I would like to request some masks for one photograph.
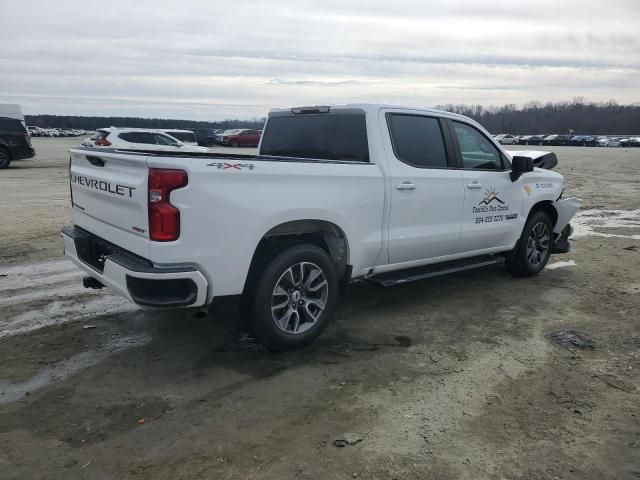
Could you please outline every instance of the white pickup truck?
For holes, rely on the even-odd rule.
[[[581,204],[576,198],[562,199],[564,177],[549,170],[558,162],[553,152],[506,152],[481,126],[466,117],[434,110],[377,105],[342,105],[271,110],[257,155],[240,155],[75,148],[70,151],[70,178],[74,224],[62,230],[66,255],[88,274],[84,286],[99,288],[105,286],[141,306],[158,308],[205,307],[219,297],[240,296],[241,309],[256,336],[271,350],[295,348],[316,339],[330,319],[340,292],[353,280],[364,279],[388,286],[460,270],[504,262],[511,273],[520,276],[538,275],[552,254],[569,251],[570,220]]]

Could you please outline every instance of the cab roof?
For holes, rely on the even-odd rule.
[[[335,109],[348,110],[362,110],[367,113],[371,113],[383,109],[399,110],[420,112],[440,116],[445,116],[453,118],[458,118],[466,120],[472,120],[460,114],[424,107],[417,107],[389,104],[359,103],[352,104],[338,104],[312,105],[289,107],[280,107],[272,108],[268,113],[284,113],[288,112],[295,113],[325,113]]]

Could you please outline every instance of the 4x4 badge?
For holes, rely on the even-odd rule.
[[[219,169],[223,169],[225,170],[229,169],[236,170],[241,170],[246,168],[252,170],[256,167],[252,164],[233,163],[221,162],[214,162],[206,165],[209,166],[214,166]]]

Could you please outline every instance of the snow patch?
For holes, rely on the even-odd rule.
[[[577,238],[590,236],[611,237],[634,239],[640,239],[640,234],[632,234],[626,235],[609,233],[600,231],[600,229],[611,228],[633,228],[640,229],[640,209],[630,210],[605,210],[594,209],[590,210],[578,211],[571,221],[574,231],[572,238]]]
[[[139,308],[122,297],[114,295],[106,289],[100,290],[85,289],[81,284],[83,272],[68,260],[57,260],[7,268],[0,279],[0,338],[27,332],[48,326],[100,316],[135,311]]]
[[[545,268],[549,270],[554,270],[560,268],[568,267],[577,265],[575,261],[571,260],[567,261],[561,261],[550,264],[548,264]]]

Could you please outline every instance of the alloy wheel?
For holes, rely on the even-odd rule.
[[[550,233],[547,224],[543,222],[536,223],[531,232],[527,241],[527,260],[531,266],[538,267],[543,262],[546,257],[549,247]]]
[[[277,327],[285,333],[296,335],[304,333],[316,324],[326,307],[329,293],[329,285],[325,274],[321,268],[312,262],[299,262],[287,269],[279,278],[272,293],[271,302],[272,319]]]

